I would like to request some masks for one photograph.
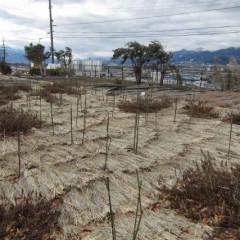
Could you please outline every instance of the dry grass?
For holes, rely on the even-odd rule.
[[[15,206],[12,204],[8,206],[1,204],[0,207],[0,239],[30,239],[38,240],[47,239],[54,239],[49,237],[54,233],[61,230],[58,224],[58,217],[60,216],[60,212],[56,206],[51,202],[44,199],[40,197],[34,197],[33,194],[29,194],[25,197],[20,198]]]
[[[73,94],[79,94],[79,90],[76,87],[75,82],[66,80],[61,80],[63,81],[57,80],[59,81],[53,81],[53,83],[52,85],[50,84],[43,86],[44,90],[52,94],[61,93],[65,93],[70,95]]]
[[[31,113],[20,111],[10,108],[4,108],[0,110],[0,132],[1,134],[5,132],[6,135],[15,135],[19,129],[20,132],[27,133],[32,127],[39,128],[41,127],[41,123],[38,119],[37,116]]]
[[[23,91],[30,92],[31,90],[31,86],[27,84],[15,84],[17,85],[5,86],[0,86],[0,105],[4,105],[8,103],[9,101],[13,101],[21,98],[18,94],[17,96],[18,91]]]
[[[222,107],[226,108],[235,106],[240,104],[240,94],[235,92],[224,92],[214,91],[210,91],[208,92],[202,93],[196,96],[196,100],[206,99],[208,100],[208,104],[212,106]]]
[[[195,101],[192,99],[189,100],[188,99],[183,107],[185,113],[192,116],[193,117],[201,118],[205,118],[209,119],[212,118],[216,118],[220,117],[221,114],[219,110],[216,110],[213,106],[209,106],[206,102],[198,100],[199,101]]]
[[[59,103],[59,99],[54,95],[47,90],[47,89],[44,88],[40,90],[36,90],[38,91],[34,94],[38,96],[39,96],[47,102],[57,104]]]
[[[144,98],[139,98],[139,102],[137,103],[137,100],[133,101],[128,101],[130,100],[125,101],[122,101],[117,105],[122,111],[127,112],[135,113],[137,108],[137,104],[138,104],[138,108],[139,112],[150,113],[158,112],[159,111],[165,108],[167,108],[171,106],[173,102],[172,98],[171,98],[167,95],[162,95],[159,100],[154,100],[150,101],[150,99]]]
[[[240,125],[240,111],[237,112],[235,112],[227,113],[227,114],[223,119],[224,123],[225,122],[231,123],[231,120],[233,124]]]
[[[201,222],[216,227],[213,236],[221,236],[225,239],[223,236],[227,236],[227,234],[233,238],[230,239],[239,239],[240,233],[239,229],[240,225],[240,187],[239,183],[240,177],[240,165],[231,166],[228,171],[227,163],[217,166],[213,158],[208,155],[204,155],[204,159],[201,161],[201,165],[197,164],[195,168],[188,168],[183,174],[182,179],[178,179],[174,186],[172,188],[168,188],[164,185],[160,188],[162,193],[162,199],[170,201],[171,208],[175,209],[180,213],[197,222]]]
[[[78,77],[72,77],[74,78],[68,77],[70,78],[65,79],[62,77],[45,77],[45,80],[48,81],[65,82],[67,82],[68,85],[75,86],[83,86],[81,87],[90,86],[94,86],[104,84],[113,84],[114,80],[115,79],[107,78],[90,77],[84,76],[80,76]],[[125,82],[127,82],[126,80]]]

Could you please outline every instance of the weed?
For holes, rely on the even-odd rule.
[[[221,113],[212,106],[207,105],[205,102],[198,100],[199,101],[195,101],[191,99],[187,101],[184,107],[183,108],[185,113],[192,116],[193,117],[201,118],[205,118],[209,119],[212,118],[216,118],[220,117]]]
[[[40,89],[36,91],[36,95],[39,96],[40,96],[40,98],[45,100],[46,102],[58,104],[59,102],[58,98],[51,93],[47,90],[44,88],[42,89]]]
[[[12,204],[8,206],[1,204],[0,207],[0,239],[33,239],[37,240],[48,239],[53,232],[60,230],[58,223],[58,219],[60,215],[60,211],[54,206],[52,202],[45,199],[41,198],[41,196],[35,197],[33,193],[32,193],[25,197],[22,196],[20,200],[19,198],[15,206]]]
[[[170,107],[173,101],[172,100],[168,95],[162,95],[160,99],[161,100],[157,100],[149,101],[149,99],[141,98],[139,98],[138,103],[136,102],[138,101],[128,101],[130,100],[125,101],[121,101],[118,105],[118,106],[122,111],[127,112],[135,113],[136,111],[137,106],[138,104],[138,111],[141,112],[145,113],[146,111],[149,113],[155,113],[158,111],[162,110],[162,109]],[[148,106],[146,109],[146,105]]]
[[[224,235],[228,230],[235,236],[239,236],[240,218],[240,165],[233,165],[229,168],[227,167],[227,163],[222,163],[219,167],[212,157],[208,153],[207,155],[203,154],[205,159],[201,160],[201,164],[196,164],[195,168],[189,167],[183,174],[182,179],[178,179],[174,186],[172,188],[168,188],[164,185],[160,188],[162,193],[162,199],[170,201],[171,208],[175,209],[189,218],[198,222],[198,221],[216,227],[213,235],[220,233]]]
[[[63,81],[57,80],[59,81],[54,81],[52,85],[50,84],[44,86],[44,89],[48,92],[53,94],[60,93],[65,93],[70,95],[71,94],[78,94],[78,91],[76,87],[74,86],[72,81],[61,80]]]
[[[240,111],[236,112],[232,112],[227,114],[223,119],[224,122],[229,122],[229,124],[232,120],[232,124],[240,125]]]
[[[20,132],[27,133],[32,127],[39,128],[41,127],[41,123],[40,120],[38,120],[37,116],[33,114],[28,112],[18,111],[14,109],[10,108],[4,108],[0,110],[0,131],[2,134],[5,130],[5,135],[15,135],[19,129]]]
[[[4,105],[8,103],[10,101],[16,100],[22,98],[18,95],[17,94],[19,90],[23,91],[30,92],[32,88],[31,87],[30,85],[26,84],[15,84],[17,85],[0,86],[0,105]]]

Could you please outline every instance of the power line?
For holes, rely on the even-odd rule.
[[[58,31],[55,32],[59,33],[68,33],[66,34],[73,33],[77,33],[84,34],[82,33],[94,34],[98,33],[99,34],[106,34],[111,33],[109,34],[122,33],[120,34],[127,33],[153,33],[162,32],[183,31],[198,30],[215,29],[222,29],[227,28],[240,27],[240,26],[236,25],[228,26],[221,26],[203,27],[187,28],[179,29],[175,29],[159,30],[155,31],[157,30],[140,31],[117,31],[115,32],[111,31],[107,31],[91,32],[87,31],[81,32],[76,32],[70,31],[72,32]]]
[[[198,2],[193,4],[193,3],[178,4],[170,5],[160,5],[162,6],[156,5],[146,6],[138,7],[134,6],[136,7],[118,8],[114,7],[114,8],[109,7],[105,7],[91,8],[92,9],[96,9],[117,10],[137,11],[148,10],[160,10],[158,9],[165,10],[174,7],[185,7],[189,5],[192,7],[198,7],[207,6],[211,6],[214,2],[216,5],[216,0],[212,0],[214,1],[204,1]],[[220,1],[218,1],[218,5],[221,4],[230,4],[228,1],[223,0],[222,2]],[[231,1],[231,4],[234,3],[239,3],[239,1]],[[203,3],[209,3],[206,5],[200,5]],[[81,8],[84,9],[89,9],[87,8]],[[199,5],[196,5],[197,4]]]
[[[200,13],[204,12],[219,11],[231,9],[239,8],[240,6],[235,6],[233,7],[229,7],[219,8],[204,10],[194,11],[184,12],[180,13],[166,14],[155,16],[136,17],[135,18],[117,19],[108,20],[92,22],[87,22],[83,23],[83,22],[76,23],[62,24],[58,24],[58,26],[62,26],[79,25],[96,24],[107,23],[118,22],[127,21],[138,20],[149,19],[165,17],[170,16],[176,16],[190,14]]]
[[[221,32],[205,32],[187,33],[181,33],[166,35],[157,34],[143,35],[116,35],[110,36],[112,35],[106,36],[91,36],[87,35],[75,36],[54,36],[57,38],[69,39],[69,38],[73,39],[84,38],[107,38],[111,39],[115,38],[119,39],[126,38],[149,38],[158,37],[165,38],[172,37],[176,37],[176,36],[180,37],[185,36],[183,37],[190,36],[196,36],[216,35],[235,34],[240,32],[240,30],[231,30],[233,31]]]

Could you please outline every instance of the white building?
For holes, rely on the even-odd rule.
[[[98,60],[93,60],[89,59],[83,60],[82,61],[79,59],[74,59],[72,63],[72,65],[76,75],[85,76],[100,76],[100,72],[102,71],[102,61]]]

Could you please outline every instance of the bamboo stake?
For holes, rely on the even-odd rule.
[[[21,172],[21,145],[20,140],[21,142],[20,134],[20,130],[18,126],[17,134],[18,148],[18,154],[17,152],[18,157],[18,161],[19,169],[18,174],[20,178]]]
[[[104,103],[104,92],[102,88],[102,100]]]
[[[106,142],[106,148],[105,159],[104,170],[108,169],[107,168],[108,153],[109,151],[109,112],[108,114],[107,123],[107,127]]]
[[[82,141],[82,145],[84,145],[85,138],[86,124],[86,114],[87,110],[86,103],[86,92],[85,94],[85,104],[84,111],[83,126],[83,132]]]
[[[42,105],[41,101],[42,103],[41,99],[42,101],[41,97],[41,93],[39,97],[40,97],[40,105],[39,106],[40,114],[39,119],[40,117],[40,126],[42,126]]]
[[[175,104],[174,117],[174,123],[176,123],[177,107],[178,101],[177,97],[175,100]]]
[[[82,107],[83,109],[82,104],[82,94],[80,90],[80,107],[82,112]]]
[[[233,115],[231,113],[231,119],[230,130],[229,141],[228,154],[228,158],[230,155],[231,144],[232,134],[233,120]]]
[[[194,93],[193,100],[192,101],[192,105],[190,107],[190,112],[189,125],[189,129],[191,124],[192,118],[192,113],[195,101],[195,91]]]
[[[113,104],[112,115],[112,119],[114,115],[115,106],[116,96],[115,97],[115,92],[114,90],[114,95]]]
[[[79,105],[79,96],[77,99],[77,104],[76,117],[76,128],[77,126],[78,119]]]
[[[107,177],[106,181],[106,185],[108,193],[109,204],[110,216],[111,223],[112,235],[112,240],[116,240],[116,232],[115,228],[114,215],[112,208],[111,196],[110,191],[109,178]]]
[[[137,131],[136,135],[137,133],[136,138],[136,148],[135,153],[138,154],[138,149],[139,135],[139,127],[140,115],[138,111],[137,118]]]
[[[138,139],[139,133],[138,135],[139,129],[139,118],[140,120],[139,111],[139,99],[140,97],[138,93],[137,98],[137,103],[136,112],[135,119],[134,134],[134,140],[133,147],[135,154],[137,154],[138,146]]]
[[[148,94],[146,94],[145,99],[145,124],[148,124],[148,119],[149,105],[149,98]]]
[[[139,177],[137,169],[136,171],[138,187],[138,194],[137,205],[136,209],[135,218],[133,234],[133,240],[136,240],[137,239],[137,235],[139,231],[143,212],[142,208],[141,199],[141,195],[142,181],[139,180]]]
[[[73,134],[73,121],[72,110],[72,106],[71,104],[70,111],[70,115],[71,129],[71,145],[74,145]]]
[[[53,115],[53,111],[52,102],[50,102],[51,112],[51,119],[52,131],[54,135],[54,128]]]

